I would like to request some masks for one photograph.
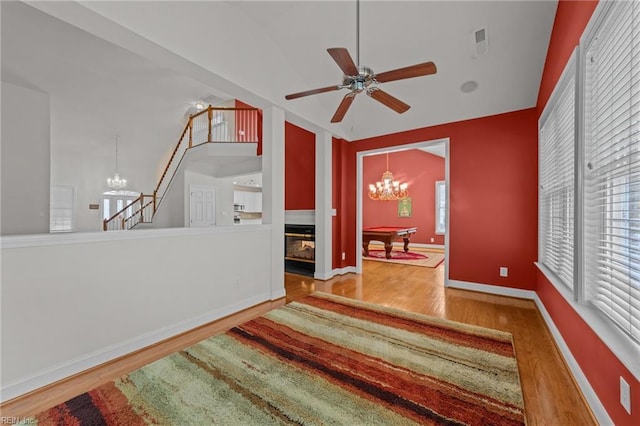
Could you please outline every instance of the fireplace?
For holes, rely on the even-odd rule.
[[[315,270],[315,225],[307,225],[285,224],[285,243],[284,247],[285,267],[286,272],[294,273],[313,277]]]

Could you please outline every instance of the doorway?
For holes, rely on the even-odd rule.
[[[429,226],[429,232],[434,234],[436,242],[444,237],[440,244],[444,243],[444,276],[445,286],[447,285],[449,273],[449,202],[449,138],[440,139],[404,145],[359,152],[356,154],[357,170],[356,175],[357,179],[356,236],[356,273],[362,274],[363,266],[362,244],[363,240],[362,231],[364,222],[364,199],[367,195],[365,186],[373,182],[364,182],[364,158],[370,156],[419,149],[435,155],[436,150],[440,151],[439,155],[444,158],[444,203],[444,224],[445,228],[443,233],[437,232],[435,220]],[[429,238],[424,245],[432,245],[435,239]],[[420,211],[414,206],[412,215],[419,215]],[[429,187],[432,193],[435,185],[432,181]],[[413,191],[419,191],[419,188],[414,188]],[[431,216],[435,212],[430,209]],[[412,189],[410,184],[409,189],[410,194]],[[384,203],[389,201],[375,201]],[[406,221],[411,223],[411,218]],[[402,215],[398,211],[396,215]]]

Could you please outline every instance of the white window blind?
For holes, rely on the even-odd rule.
[[[574,249],[574,208],[575,122],[575,62],[573,58],[568,64],[541,117],[539,134],[539,261],[554,274],[565,285],[573,289]]]
[[[611,8],[585,49],[585,207],[585,281],[587,288],[587,298],[635,340],[640,342],[640,2],[613,2]]]
[[[69,232],[74,230],[74,219],[73,215],[74,205],[74,187],[67,185],[52,185],[50,188],[50,232]]]

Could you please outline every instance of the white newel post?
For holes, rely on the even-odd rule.
[[[270,298],[274,300],[285,296],[284,277],[284,146],[285,135],[284,137],[285,119],[284,111],[276,107],[269,107],[263,111],[263,144],[262,151],[263,173],[263,223],[271,225],[271,257]]]
[[[315,199],[315,233],[316,237],[315,250],[315,273],[314,278],[325,280],[332,277],[332,174],[332,137],[330,133],[323,131],[316,133],[316,146],[315,150],[316,156]]]

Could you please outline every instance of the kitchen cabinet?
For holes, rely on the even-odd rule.
[[[244,206],[236,210],[241,210],[247,212],[262,212],[262,192],[242,191],[234,191],[234,204]]]

